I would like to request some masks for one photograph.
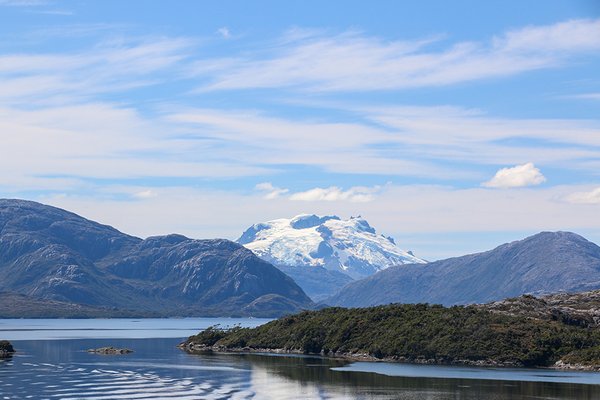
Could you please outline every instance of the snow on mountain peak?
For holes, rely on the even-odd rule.
[[[276,265],[283,265],[301,267],[321,266],[330,270],[340,271],[354,278],[360,278],[371,275],[378,271],[394,265],[426,262],[412,254],[399,248],[391,237],[377,234],[375,229],[363,218],[359,216],[344,220],[336,216],[320,216],[312,214],[302,214],[289,219],[279,219],[252,225],[239,237],[238,242],[251,250],[260,257]]]

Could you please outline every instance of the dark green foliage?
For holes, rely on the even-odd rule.
[[[562,358],[564,362],[570,364],[580,364],[587,365],[600,366],[600,344],[592,347],[586,348],[582,350],[571,353]]]
[[[190,337],[190,340],[193,340],[194,342],[201,343],[207,346],[212,346],[220,340],[227,336],[227,331],[218,328],[218,325],[214,326],[211,326],[205,329],[205,330],[194,336]]]
[[[307,353],[324,353],[335,352],[349,354],[355,353],[368,354],[376,358],[388,358],[412,361],[425,360],[438,363],[473,362],[481,361],[509,365],[536,366],[549,366],[569,353],[572,361],[585,357],[590,360],[600,360],[600,332],[595,328],[587,328],[565,324],[559,320],[542,320],[524,317],[499,314],[471,306],[466,307],[458,306],[447,308],[437,305],[418,304],[414,305],[391,305],[357,309],[329,308],[318,311],[309,311],[279,319],[253,329],[246,328],[222,333],[217,340],[213,341],[218,335],[210,331],[204,343],[200,335],[190,338],[190,342],[234,348],[245,347],[260,349],[282,349]]]

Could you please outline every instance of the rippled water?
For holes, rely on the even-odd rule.
[[[257,320],[198,320],[68,320],[36,321],[0,320],[0,338],[10,337],[18,352],[13,358],[0,362],[0,399],[247,399],[428,399],[432,400],[453,399],[600,399],[600,374],[534,370],[521,370],[424,366],[383,363],[348,363],[314,357],[260,355],[254,354],[213,354],[191,355],[177,349],[176,345],[186,336],[197,331],[197,327],[205,327],[215,323],[256,325],[265,321]],[[135,353],[115,356],[86,353],[86,349],[108,345],[131,348]],[[139,338],[143,330],[148,338]],[[20,335],[21,341],[10,335]],[[103,337],[94,337],[100,331]],[[142,323],[146,330],[138,329]]]

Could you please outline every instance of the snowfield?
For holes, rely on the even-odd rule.
[[[403,264],[425,263],[425,261],[398,247],[392,238],[377,234],[365,219],[356,216],[344,221],[336,216],[322,216],[303,214],[290,219],[278,219],[253,225],[243,233],[238,242],[254,252],[258,256],[276,265],[284,265],[302,267],[321,266],[327,269],[343,272],[355,279],[359,279],[391,266]]]

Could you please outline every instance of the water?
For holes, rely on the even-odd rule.
[[[600,399],[600,374],[594,373],[557,371],[452,367],[382,363],[351,363],[314,357],[247,354],[215,354],[191,355],[177,349],[176,345],[189,335],[214,324],[252,326],[267,322],[260,319],[227,319],[62,320],[0,320],[0,339],[8,338],[19,352],[9,360],[0,361],[0,399],[96,399],[348,399],[463,400],[488,399],[493,400],[516,399]],[[110,345],[131,348],[135,352],[128,355],[111,356],[86,353],[86,349]]]

